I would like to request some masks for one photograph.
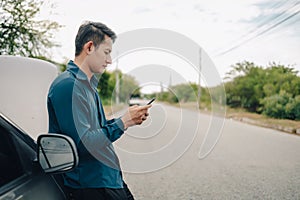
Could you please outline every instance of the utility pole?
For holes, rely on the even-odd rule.
[[[116,78],[116,90],[115,95],[116,93],[115,102],[117,106],[120,102],[119,101],[120,86],[119,88],[120,85],[119,82],[119,78],[118,63],[119,65],[118,51],[117,53],[116,68],[116,74],[115,72]]]
[[[200,110],[200,105],[201,89],[201,79],[202,63],[202,50],[200,46],[199,51],[199,67],[198,82],[198,107]]]
[[[168,87],[171,88],[172,86],[172,72],[170,72],[169,81],[169,83]]]
[[[160,83],[161,95],[164,91],[164,89],[162,81],[160,81]]]

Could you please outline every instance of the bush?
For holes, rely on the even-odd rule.
[[[261,102],[262,106],[263,105],[262,109],[262,113],[266,115],[274,118],[289,119],[296,120],[300,120],[300,95],[299,95],[292,99],[292,95],[284,91],[282,91],[278,94],[268,97],[264,98]]]
[[[291,100],[286,106],[286,111],[289,119],[300,120],[300,95],[296,96],[295,98],[291,99]]]

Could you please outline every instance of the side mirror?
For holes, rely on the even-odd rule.
[[[60,134],[43,134],[38,137],[37,142],[38,150],[37,155],[38,153],[38,160],[41,166],[46,173],[56,173],[65,172],[71,170],[77,166],[79,158],[78,157],[76,146],[74,142],[70,137]]]

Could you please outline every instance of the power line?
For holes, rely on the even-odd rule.
[[[272,26],[266,30],[265,30],[254,36],[236,45],[229,49],[218,54],[217,55],[217,56],[221,56],[228,53],[229,52],[233,50],[238,48],[248,42],[266,33],[267,32],[268,32],[275,28],[284,22],[290,19],[300,13],[300,10],[297,11],[297,12],[289,16]]]
[[[254,28],[247,33],[241,36],[238,40],[242,39],[251,34],[258,31],[264,26],[267,24],[272,22],[273,21],[274,21],[285,14],[291,9],[298,5],[300,2],[298,1],[293,5],[288,8],[289,9],[282,10],[279,14],[274,17],[273,17],[270,19],[264,20]],[[284,2],[278,2],[274,4],[274,5],[269,8],[272,10],[273,10],[279,7],[284,5],[285,4],[291,0],[288,0]]]
[[[226,54],[236,49],[254,39],[272,30],[281,24],[288,20],[289,20],[294,17],[300,13],[300,9],[297,10],[297,11],[281,20],[278,22],[263,30],[259,32],[255,35],[241,42],[226,50],[222,52],[217,54],[216,56],[221,56]],[[291,7],[290,7],[283,12],[282,12],[277,16],[268,22],[273,21],[278,18],[284,14],[285,14],[290,10],[298,5],[300,3],[299,1],[296,3]],[[255,31],[251,31],[247,34],[243,36],[245,37],[248,35],[249,35]],[[259,24],[259,28],[260,28],[265,24],[261,24],[260,26]],[[258,30],[257,28],[256,30]]]

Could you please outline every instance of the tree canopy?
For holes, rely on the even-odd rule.
[[[121,71],[115,71],[111,72],[106,72],[100,75],[100,78],[98,86],[98,90],[103,102],[106,104],[110,104],[110,103],[115,101],[116,91],[116,76],[119,76],[119,96],[120,102],[127,102],[129,98],[133,95],[141,96],[140,95],[140,90],[138,82],[136,81],[134,77],[124,74],[121,73]]]
[[[57,45],[53,40],[53,35],[54,31],[61,27],[57,22],[46,20],[36,20],[36,15],[40,12],[40,8],[44,1],[34,0],[0,0],[0,12],[1,16],[0,21],[0,55],[17,55],[29,57],[43,57],[47,54],[47,50],[52,47]]]
[[[278,64],[272,63],[265,68],[261,67],[249,62],[243,62],[232,66],[232,70],[228,74],[231,80],[225,84],[227,99],[227,104],[232,107],[240,107],[252,112],[262,113],[275,118],[300,119],[300,104],[299,100],[300,96],[300,78],[297,73],[293,68]]]

